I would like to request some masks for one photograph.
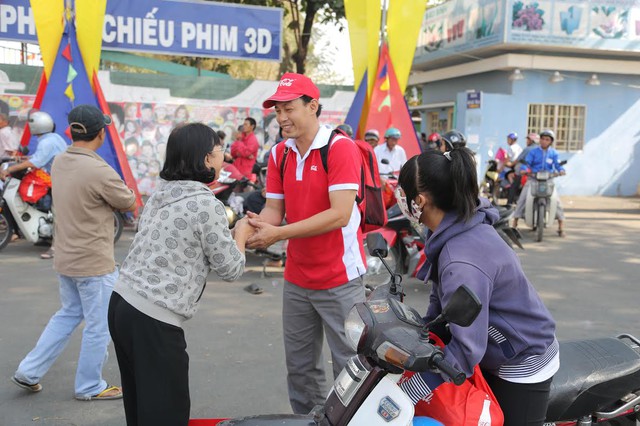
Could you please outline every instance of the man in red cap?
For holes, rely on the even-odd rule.
[[[285,280],[283,295],[283,329],[288,380],[289,398],[294,414],[307,414],[315,405],[323,403],[327,394],[327,386],[322,357],[323,335],[325,332],[332,357],[334,378],[342,370],[349,358],[355,354],[346,339],[343,322],[354,304],[365,300],[362,279],[365,269],[359,211],[355,200],[359,187],[361,167],[361,158],[357,147],[351,139],[343,135],[334,136],[329,145],[326,170],[323,164],[320,149],[329,143],[333,130],[329,127],[320,125],[318,118],[322,108],[319,103],[320,91],[310,79],[300,74],[288,73],[282,76],[275,94],[262,103],[264,108],[275,107],[276,118],[286,140],[273,148],[268,161],[266,204],[260,215],[250,214],[250,223],[257,229],[247,243],[252,247],[266,247],[280,240],[289,240],[284,276]],[[286,214],[287,224],[280,226]]]

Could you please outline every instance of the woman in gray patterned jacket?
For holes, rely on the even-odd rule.
[[[205,184],[214,180],[223,160],[223,148],[216,133],[207,126],[196,122],[174,128],[168,140],[165,164],[160,175],[163,180],[156,192],[149,199],[139,220],[139,231],[122,266],[111,298],[108,315],[109,327],[115,348],[122,380],[127,425],[188,425],[190,406],[188,379],[189,361],[182,323],[193,316],[205,288],[207,276],[211,270],[224,281],[234,281],[244,272],[245,258],[244,253],[245,241],[253,231],[246,221],[236,223],[234,237],[230,233],[224,207]]]

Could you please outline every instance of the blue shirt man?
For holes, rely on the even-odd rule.
[[[535,173],[539,171],[544,171],[557,172],[561,173],[565,172],[564,168],[559,164],[557,151],[549,145],[545,150],[541,145],[530,150],[525,159],[531,170],[531,172]]]
[[[54,133],[55,127],[54,123],[50,115],[42,111],[38,111],[30,114],[28,123],[31,133],[38,136],[38,144],[35,153],[26,160],[11,166],[4,170],[0,170],[0,180],[4,180],[9,175],[28,168],[40,168],[50,173],[54,157],[67,149],[67,144],[63,138],[59,135]]]
[[[36,168],[40,168],[49,173],[51,172],[51,167],[55,156],[63,152],[67,149],[67,145],[63,138],[56,133],[48,133],[39,136],[37,148],[34,154],[28,159]]]
[[[557,151],[551,147],[555,139],[555,133],[549,130],[546,130],[540,133],[540,146],[532,149],[527,155],[525,160],[527,164],[523,166],[523,170],[528,167],[531,171],[533,176],[539,171],[544,171],[557,172],[561,175],[565,175],[565,169],[559,164]],[[524,218],[526,197],[528,192],[529,180],[523,189],[517,202],[516,209],[514,213],[514,227],[518,226],[518,218]],[[563,229],[564,219],[564,214],[562,206],[558,198],[556,214],[556,218],[558,221],[558,235],[564,238],[565,234]]]

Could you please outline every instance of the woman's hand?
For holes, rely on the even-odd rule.
[[[283,238],[280,237],[280,226],[275,226],[263,221],[258,217],[255,218],[249,219],[249,224],[256,230],[247,241],[247,245],[251,248],[266,248]]]

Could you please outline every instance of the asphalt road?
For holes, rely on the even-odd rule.
[[[586,338],[628,332],[640,336],[638,293],[640,265],[640,198],[624,198],[566,197],[564,202],[567,219],[567,238],[558,238],[551,229],[542,243],[533,243],[533,234],[523,229],[525,250],[518,252],[525,271],[556,319],[559,339]],[[241,281],[234,283],[217,282],[211,277],[196,316],[185,327],[190,357],[190,383],[193,418],[230,417],[244,415],[290,412],[287,398],[280,319],[281,309],[282,270],[273,267],[269,277],[262,277],[261,259],[249,255],[249,266]],[[50,262],[39,258],[42,249],[23,242],[9,244],[0,257],[0,426],[47,425],[124,425],[124,416],[121,401],[79,402],[73,398],[73,383],[81,333],[77,330],[63,353],[42,381],[43,391],[37,394],[29,394],[8,381],[24,355],[32,348],[51,315],[59,307],[57,281]],[[406,284],[407,302],[422,311],[427,307],[428,289],[421,283],[409,280]],[[114,354],[105,365],[104,376],[109,383],[120,384],[117,365]],[[126,231],[116,246],[117,260],[123,261],[133,235],[132,231]],[[264,294],[252,295],[242,289],[253,281],[264,288]]]

